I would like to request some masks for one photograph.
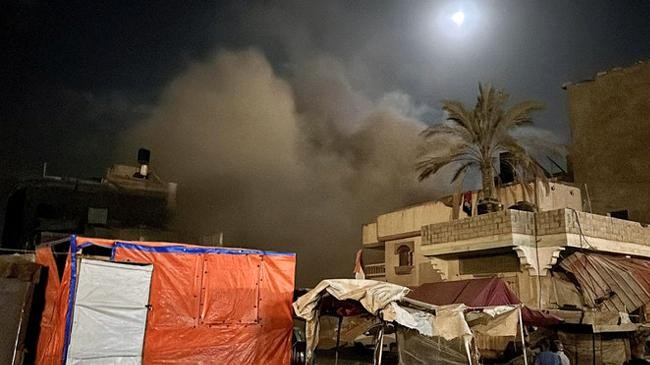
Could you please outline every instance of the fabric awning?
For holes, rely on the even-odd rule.
[[[424,284],[412,290],[406,297],[435,305],[464,304],[469,307],[484,307],[508,305],[516,305],[522,303],[519,299],[503,280],[499,278],[483,278],[479,279],[475,279],[429,283]],[[529,308],[524,306],[522,309],[522,315],[524,322],[529,325],[548,327],[561,323],[562,319],[551,314]]]

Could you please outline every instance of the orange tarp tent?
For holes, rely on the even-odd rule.
[[[110,250],[110,261],[153,264],[149,302],[151,308],[147,317],[144,341],[143,364],[169,363],[198,364],[289,364],[293,324],[291,303],[294,289],[295,254],[243,249],[198,246],[172,243],[116,241],[72,236],[69,240],[69,249],[57,267],[56,255],[60,253],[55,244],[43,244],[36,249],[36,262],[48,268],[45,302],[37,351],[37,364],[65,364],[66,354],[70,339],[77,274],[77,259],[86,247],[99,246]]]

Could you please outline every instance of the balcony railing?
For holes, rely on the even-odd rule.
[[[365,265],[365,271],[366,277],[370,278],[377,277],[385,276],[386,274],[385,269],[385,265],[384,263],[381,263],[377,264],[371,264]]]

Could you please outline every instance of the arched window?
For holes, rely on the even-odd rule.
[[[413,263],[412,258],[412,251],[410,247],[406,245],[403,245],[398,248],[397,252],[399,257],[399,266],[412,266]]]

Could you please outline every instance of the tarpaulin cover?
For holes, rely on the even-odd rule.
[[[293,323],[291,305],[294,286],[295,255],[290,253],[277,253],[264,251],[150,242],[122,242],[78,237],[73,239],[62,279],[58,281],[58,275],[48,275],[47,293],[37,357],[40,364],[60,364],[67,350],[71,317],[68,303],[73,302],[76,283],[76,255],[87,245],[97,245],[112,249],[114,261],[153,264],[150,302],[151,308],[147,321],[143,358],[145,364],[173,363],[198,364],[290,364]],[[56,272],[56,264],[50,247],[46,245],[37,249],[36,261]]]
[[[475,334],[479,334],[487,336],[508,336],[512,337],[516,336],[518,331],[519,313],[518,314],[519,307],[504,307],[495,307],[478,312],[478,311],[471,312],[467,314],[466,319],[472,330]]]
[[[460,304],[464,304],[469,307],[484,307],[521,304],[520,300],[504,281],[498,278],[483,278],[479,279],[474,279],[454,281],[448,281],[424,284],[412,290],[407,297],[427,303],[437,305]],[[561,323],[561,319],[552,315],[528,308],[524,306],[522,309],[522,315],[524,323],[537,326],[552,326]]]
[[[142,349],[148,308],[152,265],[141,265],[118,263],[96,260],[82,259],[80,263],[79,276],[73,312],[74,320],[71,332],[67,363],[83,365],[88,364],[120,364],[125,365],[142,363]]]
[[[56,264],[53,250],[50,245],[46,244],[36,248],[36,262],[47,268],[47,280],[45,292],[45,301],[41,319],[40,331],[38,341],[36,359],[36,364],[61,364],[63,357],[63,346],[65,334],[65,328],[70,279],[70,257],[68,256],[65,261],[65,266],[61,278]]]
[[[397,334],[397,339],[400,363],[402,365],[415,365],[430,364],[453,365],[465,365],[469,363],[475,363],[475,361],[470,361],[465,341],[461,338],[457,338],[452,340],[447,340],[441,337],[430,337],[424,336],[416,331],[402,327],[398,327]]]
[[[353,300],[359,302],[367,312],[380,317],[389,322],[395,322],[401,325],[415,330],[422,335],[437,336],[450,340],[456,338],[462,338],[466,345],[471,337],[471,332],[463,316],[464,305],[447,306],[438,308],[435,315],[411,308],[405,308],[397,304],[410,292],[408,288],[384,282],[368,280],[334,279],[321,281],[316,287],[296,300],[293,305],[296,315],[306,320],[307,354],[308,362],[313,358],[313,352],[317,346],[319,335],[319,305],[324,294],[328,293],[339,300]]]
[[[321,281],[316,287],[297,299],[292,305],[297,316],[306,320],[307,358],[308,364],[313,358],[313,353],[317,345],[319,337],[319,325],[320,303],[324,294],[328,293],[340,301],[351,300],[357,301],[369,314],[378,315],[392,303],[400,300],[409,292],[408,288],[393,284],[370,280],[338,279]]]

